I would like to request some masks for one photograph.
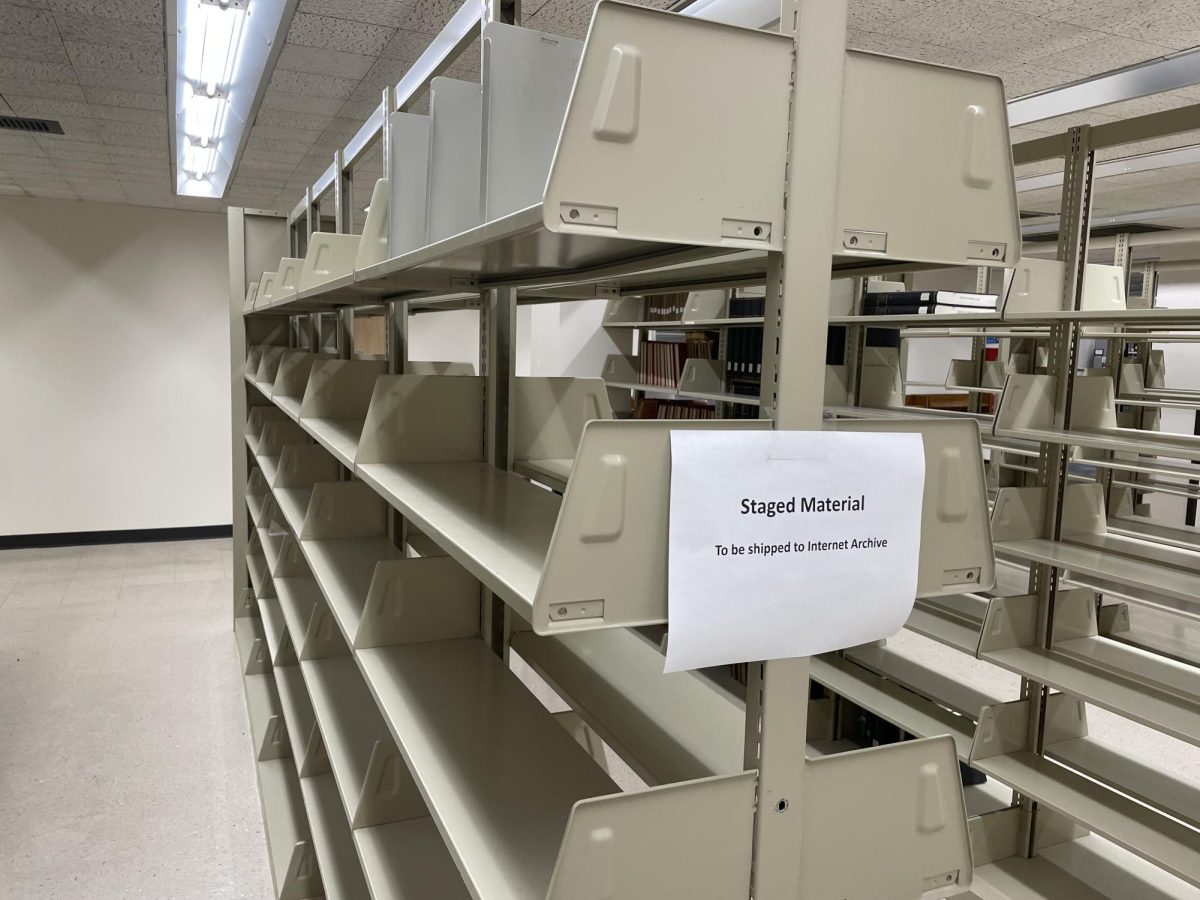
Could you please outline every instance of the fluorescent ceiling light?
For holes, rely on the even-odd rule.
[[[1008,103],[1009,123],[1013,127],[1107,105],[1200,84],[1200,48],[1115,70],[1087,79],[1018,98]]]
[[[298,0],[169,0],[168,8],[174,12],[171,53],[175,69],[171,89],[175,118],[172,140],[176,194],[220,199],[225,193],[259,99],[265,87],[264,80]]]

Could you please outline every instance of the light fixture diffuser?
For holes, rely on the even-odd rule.
[[[218,198],[223,197],[265,86],[265,80],[280,49],[298,0],[169,0],[168,9],[174,13],[170,44],[174,73],[171,90],[175,121],[172,131],[172,154],[175,166],[175,193],[188,196]]]

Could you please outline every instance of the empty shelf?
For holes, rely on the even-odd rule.
[[[572,805],[580,799],[616,793],[618,789],[489,648],[479,639],[469,638],[357,651],[357,657],[412,774],[473,897],[526,899],[545,896]]]
[[[364,683],[363,676],[352,657],[341,656],[331,658],[301,661],[300,665],[348,820],[354,820],[366,781],[368,766],[376,743],[380,741],[391,744],[393,739]]]
[[[301,548],[315,579],[348,643],[353,644],[362,616],[370,585],[378,562],[402,557],[402,553],[385,536],[334,540],[306,540],[301,542]]]
[[[908,733],[922,738],[947,734],[953,738],[960,759],[969,758],[974,730],[973,720],[958,716],[896,683],[883,678],[849,661],[832,656],[822,656],[811,659],[811,676],[814,681]]]
[[[574,459],[542,459],[520,460],[514,464],[514,471],[550,487],[560,493],[564,492],[574,465]]]
[[[324,774],[300,779],[300,786],[318,860],[326,900],[368,900],[370,895],[345,816],[340,806],[337,790],[332,774]]]
[[[697,672],[663,673],[664,658],[660,650],[639,634],[629,629],[611,629],[540,638],[528,631],[513,635],[512,648],[563,696],[615,751],[649,783],[666,783],[744,771],[745,705]]]
[[[280,648],[286,636],[285,632],[286,627],[278,600],[274,598],[258,598],[258,603],[261,613],[263,628],[271,660],[275,661],[278,657]]]
[[[355,830],[353,836],[372,897],[403,900],[466,900],[470,896],[432,818],[422,817]]]
[[[252,660],[255,642],[262,639],[260,620],[254,617],[245,616],[234,618],[234,630],[241,671],[245,673]]]
[[[274,488],[273,492],[281,513],[293,534],[297,536],[301,533],[313,489],[310,485],[306,487]]]
[[[422,531],[446,550],[456,561],[515,608],[526,620],[532,620],[532,606],[558,515],[559,497],[521,478],[481,462],[449,463],[370,464],[357,467],[357,474]]]
[[[1103,782],[1196,828],[1200,828],[1200,787],[1158,767],[1131,757],[1092,738],[1081,738],[1048,745],[1046,755],[1090,777]]]
[[[272,401],[290,417],[294,421],[299,422],[301,403],[301,398],[282,396],[277,394],[272,396]]]
[[[304,430],[344,465],[353,469],[354,460],[365,419],[326,419],[304,418],[299,421]]]
[[[1200,675],[1200,671],[1135,648],[1102,638],[1085,638],[1061,643],[1053,651],[1040,648],[1019,648],[986,652],[981,658],[1028,678],[1191,743],[1200,744],[1200,709],[1195,688],[1187,689]]]
[[[999,698],[979,691],[950,676],[926,667],[922,662],[909,657],[889,646],[864,646],[848,649],[845,654],[847,658],[923,696],[932,698],[971,719],[976,719],[983,706],[999,702]]]
[[[1022,559],[1070,569],[1073,575],[1077,573],[1093,576],[1193,604],[1200,595],[1200,576],[1160,565],[1127,557],[1119,557],[1091,548],[1043,539],[1022,539],[995,543],[997,554],[1006,554]]]
[[[309,891],[287,885],[289,870],[293,868],[293,856],[297,853],[311,855],[310,833],[298,779],[289,759],[272,759],[258,762],[256,766],[261,806],[276,897],[284,896],[307,897],[320,896],[320,880],[315,867],[308,879]]]
[[[275,666],[273,670],[280,703],[289,734],[293,736],[295,764],[298,770],[302,765],[305,745],[311,734],[316,719],[301,672],[297,664],[283,666]]]
[[[930,600],[918,599],[905,627],[917,633],[972,655],[976,653],[983,621],[983,615],[986,611],[986,601],[974,602],[976,598],[965,596],[957,597],[952,596]]]
[[[311,577],[294,577],[277,580],[277,591],[282,612],[295,646],[299,649],[303,644],[314,608],[325,603],[315,582]]]
[[[979,759],[973,763],[976,768],[1138,855],[1142,856],[1173,874],[1194,884],[1200,884],[1200,843],[1197,832],[1057,764],[1027,751]]]

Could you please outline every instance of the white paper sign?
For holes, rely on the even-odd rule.
[[[668,596],[669,637],[666,658],[666,672],[732,663],[813,655],[881,639],[897,632],[910,614],[916,594],[925,467],[921,435],[895,433],[672,430]]]

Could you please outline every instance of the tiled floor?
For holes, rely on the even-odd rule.
[[[0,552],[0,898],[15,900],[164,898],[217,900],[270,897],[271,889],[231,622],[231,546],[226,540]]]

